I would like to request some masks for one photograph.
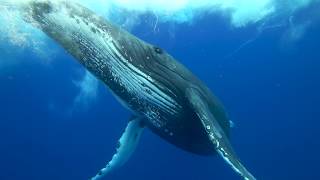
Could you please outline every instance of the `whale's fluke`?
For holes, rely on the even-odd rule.
[[[143,122],[142,122],[141,118],[135,117],[133,117],[127,126],[118,143],[117,151],[113,156],[111,161],[109,161],[107,165],[102,169],[101,169],[95,177],[91,178],[91,180],[95,180],[99,179],[103,177],[109,173],[125,164],[126,162],[130,157],[134,151],[139,141],[141,135],[144,128]]]
[[[241,176],[246,180],[256,180],[254,176],[243,166],[230,144],[228,137],[224,131],[219,123],[211,112],[208,105],[206,104],[200,91],[196,88],[190,88],[186,90],[186,94],[189,100],[190,105],[193,107],[203,126],[210,140],[214,145],[219,155]]]

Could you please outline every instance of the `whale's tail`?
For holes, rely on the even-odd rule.
[[[245,180],[257,180],[245,167],[240,161],[233,149],[226,134],[217,120],[211,112],[202,95],[198,90],[190,87],[187,91],[187,97],[189,98],[189,102],[195,111],[207,133],[209,139],[215,147],[215,149],[218,153],[233,169],[237,173]]]

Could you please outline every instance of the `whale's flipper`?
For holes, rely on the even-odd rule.
[[[255,178],[241,163],[239,159],[233,150],[231,146],[227,136],[221,127],[221,126],[217,120],[211,112],[208,105],[205,100],[201,93],[195,88],[188,88],[187,91],[187,96],[189,100],[190,105],[192,106],[204,127],[207,133],[210,140],[214,145],[219,155],[239,174],[246,180],[255,180]]]
[[[141,118],[135,117],[133,117],[127,126],[118,143],[117,152],[113,156],[111,161],[109,161],[107,165],[102,169],[99,172],[95,177],[91,178],[91,180],[95,180],[99,179],[103,177],[112,171],[118,168],[124,164],[126,163],[126,162],[134,151],[137,145],[141,135],[144,128],[144,126]]]

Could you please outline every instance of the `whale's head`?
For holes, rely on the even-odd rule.
[[[71,3],[67,1],[57,0],[58,1],[40,0],[27,0],[26,2],[22,3],[20,7],[24,20],[45,33],[51,38],[57,42],[78,60],[83,62],[86,55],[90,50],[84,48],[90,47],[90,43],[102,44],[111,40],[115,37],[116,32],[118,32],[118,27],[112,25],[103,18],[77,3]],[[97,49],[93,51],[99,51]]]

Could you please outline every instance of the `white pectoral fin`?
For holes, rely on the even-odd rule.
[[[246,180],[255,180],[255,177],[244,167],[235,153],[229,142],[228,138],[223,130],[217,120],[211,112],[206,102],[201,95],[198,90],[190,87],[187,91],[187,96],[190,102],[189,102],[195,111],[206,131],[210,140],[215,146],[216,150],[221,157],[241,176]]]
[[[103,177],[109,173],[125,164],[130,157],[134,151],[138,143],[143,130],[144,129],[143,124],[141,119],[139,118],[134,117],[128,124],[118,143],[117,151],[113,156],[112,158],[104,168],[100,170],[98,174],[90,180],[95,180],[99,179]]]

